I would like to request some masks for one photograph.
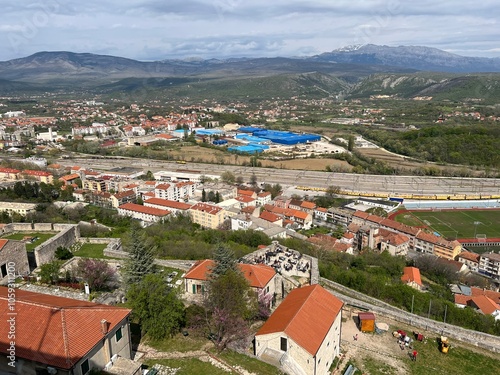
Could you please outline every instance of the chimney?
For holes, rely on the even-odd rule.
[[[105,335],[108,333],[109,324],[107,320],[106,319],[102,319],[101,322],[101,330],[104,336]]]

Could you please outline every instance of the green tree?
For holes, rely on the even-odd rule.
[[[251,177],[250,178],[250,182],[252,186],[256,186],[257,184],[257,178],[255,174],[256,173],[252,173]]]
[[[205,190],[206,189],[202,189],[202,195],[201,200],[202,202],[206,202],[207,200],[207,194]]]
[[[214,251],[213,255],[214,265],[211,271],[210,278],[215,280],[215,279],[231,270],[235,272],[239,272],[239,270],[235,256],[233,251],[227,246],[223,244],[219,244]]]
[[[257,301],[252,301],[250,295],[250,287],[246,279],[240,270],[233,253],[229,248],[223,245],[219,245],[215,250],[213,259],[214,263],[208,282],[208,295],[205,301],[206,310],[208,314],[207,324],[210,334],[209,336],[219,351],[223,350],[231,343],[237,343],[242,341],[249,331],[248,319],[256,314],[257,306]]]
[[[59,279],[60,275],[60,269],[62,262],[58,260],[56,260],[49,263],[43,264],[40,268],[40,274],[41,282],[44,283],[52,284],[56,283]]]
[[[83,259],[83,258],[78,261],[77,268],[77,274],[86,282],[87,282],[91,290],[103,290],[108,288],[110,283],[114,280],[115,276],[115,270],[109,266],[107,262],[102,260],[92,259]]]
[[[137,224],[133,223],[130,229],[130,233],[128,237],[128,243],[124,246],[129,255],[125,263],[124,272],[124,279],[127,286],[130,286],[141,281],[146,275],[154,272],[155,270],[154,259],[155,249],[146,239],[144,235],[140,230]]]
[[[56,249],[55,253],[55,257],[59,260],[64,260],[71,259],[73,256],[72,252],[67,248],[62,246],[60,246]]]
[[[354,142],[355,144],[354,140],[355,142],[354,136],[350,135],[352,136],[349,136],[348,141],[348,148],[347,146],[348,151],[353,151],[354,147]]]
[[[221,174],[221,178],[222,182],[229,184],[234,184],[236,179],[235,175],[231,172],[229,171],[225,171]]]
[[[185,325],[185,311],[184,306],[174,290],[168,286],[162,275],[158,274],[148,274],[138,283],[132,285],[127,293],[127,298],[135,316],[139,319],[141,326],[141,330],[154,340],[158,340],[175,335]]]

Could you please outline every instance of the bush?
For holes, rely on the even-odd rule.
[[[60,246],[60,247],[57,248],[55,254],[56,259],[61,260],[66,260],[70,259],[74,256],[68,248]]]

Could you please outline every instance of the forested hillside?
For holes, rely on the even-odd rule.
[[[481,125],[475,126],[448,126],[438,125],[416,130],[398,133],[379,130],[363,129],[361,133],[381,146],[390,151],[418,159],[426,160],[441,163],[460,164],[472,166],[482,166],[494,168],[500,168],[500,126],[496,125],[486,126]]]

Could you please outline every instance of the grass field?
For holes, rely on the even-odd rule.
[[[103,255],[103,251],[106,247],[108,245],[104,244],[98,244],[84,243],[81,248],[73,253],[75,257],[76,256],[88,258],[97,258],[99,259],[104,258],[108,258]]]
[[[33,251],[35,247],[39,246],[41,244],[50,238],[56,235],[56,233],[36,232],[20,232],[9,235],[3,237],[3,238],[22,241],[24,237],[38,237],[34,242],[26,242],[26,251]]]
[[[395,220],[409,225],[420,226],[425,226],[440,234],[442,236],[449,239],[473,238],[478,234],[484,234],[488,238],[500,238],[500,210],[456,210],[452,211],[413,211],[398,215]]]

